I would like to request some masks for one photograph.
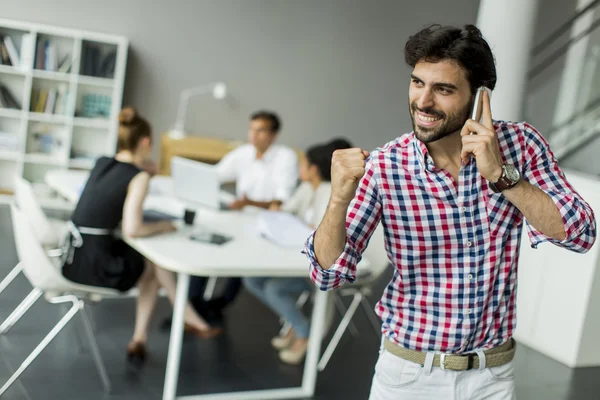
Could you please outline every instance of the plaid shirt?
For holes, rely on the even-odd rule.
[[[516,323],[516,287],[519,246],[524,218],[521,212],[501,194],[494,193],[480,174],[474,159],[460,170],[457,183],[448,172],[436,168],[425,146],[411,132],[372,152],[366,163],[366,172],[349,207],[346,221],[347,237],[345,249],[330,269],[324,271],[318,264],[314,250],[314,233],[308,238],[304,250],[311,263],[310,277],[321,290],[334,289],[347,281],[355,282],[356,266],[379,221],[383,223],[387,253],[394,266],[394,274],[375,310],[382,321],[382,332],[391,341],[409,349],[459,354],[493,347],[503,343],[511,337]],[[504,162],[517,166],[525,180],[547,193],[559,209],[563,221],[567,239],[558,241],[546,236],[527,223],[532,248],[546,241],[573,251],[583,253],[590,249],[596,237],[596,224],[592,210],[566,180],[545,140],[530,124],[494,121]]]

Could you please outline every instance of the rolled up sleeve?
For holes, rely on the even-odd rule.
[[[561,215],[566,235],[565,239],[561,241],[552,238],[540,232],[527,222],[527,229],[532,247],[536,248],[540,243],[549,242],[569,250],[580,253],[585,253],[591,248],[595,241],[597,232],[595,217],[593,211],[587,202],[580,196],[566,179],[546,141],[532,126],[525,124],[527,162],[524,175],[528,182],[545,192],[553,201]]]

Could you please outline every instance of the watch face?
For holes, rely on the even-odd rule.
[[[508,179],[512,182],[518,182],[520,178],[520,174],[518,170],[512,165],[508,163],[505,167],[505,174]]]

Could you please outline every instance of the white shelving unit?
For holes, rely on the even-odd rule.
[[[62,204],[44,183],[44,176],[50,169],[91,169],[99,155],[115,155],[118,130],[117,119],[122,103],[128,45],[128,39],[120,36],[5,19],[0,19],[0,40],[9,36],[18,54],[18,62],[11,65],[0,65],[0,87],[4,87],[17,102],[19,108],[0,107],[0,202],[11,201],[16,177],[21,176],[32,182],[42,205],[48,208],[62,208]]]

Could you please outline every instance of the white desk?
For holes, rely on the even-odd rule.
[[[197,211],[195,222],[224,234],[234,236],[233,240],[221,246],[206,244],[189,240],[191,228],[182,226],[176,232],[148,238],[126,239],[127,243],[150,260],[163,268],[177,273],[178,277],[163,396],[163,400],[183,399],[188,400],[223,400],[228,399],[255,400],[305,398],[314,396],[318,362],[325,321],[325,312],[328,292],[316,291],[311,323],[311,329],[301,387],[176,397],[184,322],[184,308],[187,301],[190,275],[227,277],[236,276],[289,276],[306,277],[308,273],[308,262],[298,249],[281,248],[257,236],[251,228],[257,216],[254,212],[216,211],[201,209]],[[46,177],[46,183],[70,201],[76,202],[87,178],[87,173],[68,171],[50,171]],[[159,177],[153,179],[146,205],[172,213],[183,211],[183,206],[170,195],[172,188],[169,178]]]

